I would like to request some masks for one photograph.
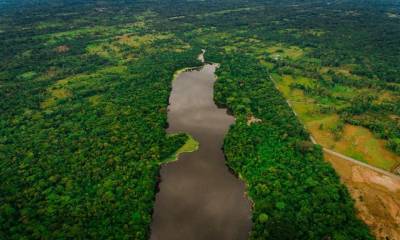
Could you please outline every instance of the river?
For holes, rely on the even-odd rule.
[[[206,64],[198,69],[181,72],[173,82],[168,115],[169,127],[167,133],[179,133],[184,132],[189,134],[199,142],[199,149],[194,152],[181,154],[178,160],[162,165],[160,174],[161,178],[155,204],[151,229],[151,240],[195,240],[199,239],[210,240],[238,240],[247,239],[251,228],[251,205],[245,194],[245,184],[232,174],[226,165],[222,147],[224,137],[230,126],[235,121],[233,117],[227,114],[226,109],[217,108],[213,100],[213,86],[216,79],[214,74],[217,64]]]

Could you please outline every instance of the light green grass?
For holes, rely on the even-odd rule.
[[[64,23],[55,21],[51,22],[49,21],[47,22],[40,22],[37,24],[36,24],[35,28],[41,30],[49,28],[53,28],[63,26],[63,24]]]
[[[247,7],[245,7],[243,8],[229,9],[218,11],[211,12],[203,14],[199,14],[195,16],[198,17],[202,18],[206,17],[217,16],[231,13],[238,12],[254,10],[258,9],[254,7],[253,8]]]
[[[294,59],[292,60],[300,59],[304,54],[305,53],[304,50],[296,46],[285,46],[281,44],[277,44],[267,48],[266,50],[270,55],[271,53],[271,57],[277,59],[281,58],[285,58]]]
[[[161,163],[165,163],[172,162],[178,160],[180,154],[185,153],[193,152],[198,150],[199,146],[199,142],[196,141],[191,135],[187,134],[186,134],[188,138],[184,145],[179,148],[176,152],[167,158],[162,160]]]
[[[173,80],[175,80],[178,76],[180,74],[186,71],[193,69],[194,68],[188,67],[186,68],[180,69],[175,72],[173,76]]]
[[[30,72],[26,72],[18,76],[19,79],[26,80],[30,80],[34,78],[37,74],[37,73],[33,71],[28,71]]]

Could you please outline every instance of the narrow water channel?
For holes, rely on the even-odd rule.
[[[161,181],[159,187],[160,191],[157,195],[151,228],[151,240],[195,240],[199,239],[206,240],[238,240],[247,239],[251,228],[251,205],[245,194],[245,185],[231,173],[225,164],[224,154],[222,150],[223,140],[230,126],[234,121],[233,117],[227,114],[226,109],[221,109],[216,106],[213,100],[213,86],[216,79],[214,73],[217,66],[213,64],[205,64],[201,69],[191,70],[180,73],[173,82],[173,87],[171,95],[168,116],[169,128],[166,130],[170,133],[184,132],[189,134],[201,144],[196,152],[181,154],[177,161],[162,165],[161,171]]]

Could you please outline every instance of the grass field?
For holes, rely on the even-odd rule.
[[[279,58],[284,58],[286,57],[292,59],[298,59],[300,58],[304,55],[304,51],[300,48],[296,46],[292,46],[286,47],[280,44],[278,44],[267,48],[267,52],[273,56],[271,57],[276,59]]]
[[[324,147],[337,151],[348,156],[381,168],[390,171],[400,163],[400,157],[386,148],[386,141],[378,138],[369,130],[363,127],[349,124],[344,124],[336,113],[322,113],[321,108],[325,106],[330,106],[341,107],[336,103],[330,102],[330,98],[315,98],[305,95],[303,90],[299,89],[293,89],[289,86],[294,83],[298,83],[307,86],[313,86],[313,79],[301,76],[272,74],[272,76],[278,84],[278,88],[288,100],[300,119],[316,140],[320,144]],[[349,97],[354,93],[354,89],[344,86],[339,85],[332,88],[331,94],[338,95],[344,98]],[[341,69],[336,71],[350,74],[347,70]],[[384,95],[380,98],[388,97],[388,95]]]

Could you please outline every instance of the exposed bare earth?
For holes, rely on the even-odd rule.
[[[366,167],[350,162],[325,152],[325,159],[331,163],[340,176],[342,181],[348,188],[352,196],[356,203],[356,207],[358,211],[358,215],[371,229],[377,238],[377,239],[394,240],[400,239],[400,179],[390,177]]]
[[[252,125],[250,124],[261,122],[262,120],[253,116],[249,116],[247,119],[247,125]]]

